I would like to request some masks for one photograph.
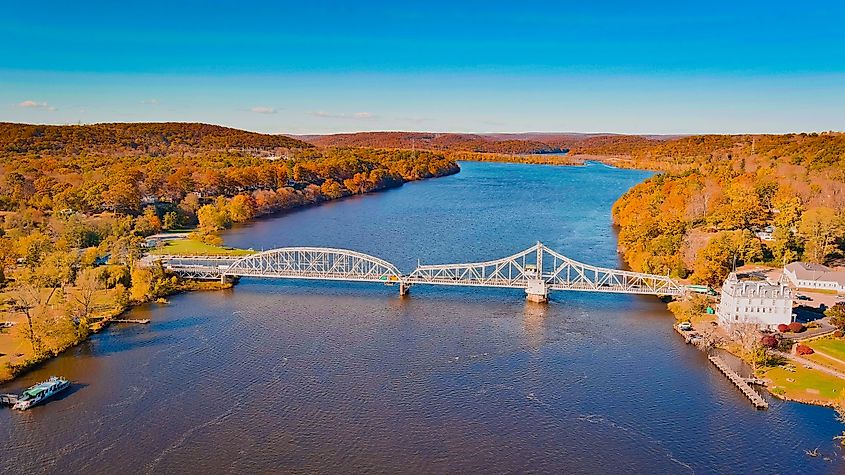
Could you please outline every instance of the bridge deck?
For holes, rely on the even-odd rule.
[[[687,290],[668,277],[592,266],[575,261],[538,243],[534,246],[511,256],[491,261],[440,265],[421,265],[408,275],[400,272],[393,264],[373,256],[343,249],[308,247],[281,248],[245,256],[158,256],[164,267],[171,272],[186,278],[199,279],[220,279],[238,277],[333,280],[387,283],[399,283],[403,294],[411,285],[439,285],[512,288],[525,289],[527,293],[546,295],[551,290],[563,290],[681,296]]]

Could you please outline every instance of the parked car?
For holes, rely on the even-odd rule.
[[[690,322],[683,322],[678,325],[679,330],[684,331],[690,331],[692,330],[692,326]]]
[[[804,295],[798,295],[797,298],[798,300],[807,301],[812,301],[812,298],[808,296]]]

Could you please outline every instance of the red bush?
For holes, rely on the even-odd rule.
[[[803,324],[799,322],[793,322],[788,325],[790,331],[794,333],[799,333],[805,330],[805,328]]]
[[[777,326],[777,330],[781,333],[784,333],[789,330],[789,325],[785,324],[780,324]]]
[[[814,350],[810,347],[802,344],[798,344],[796,348],[796,354],[801,355],[809,355],[814,353]]]
[[[845,332],[844,332],[841,330],[837,330],[833,333],[834,337],[840,338],[844,336],[845,336]]]
[[[777,338],[773,335],[764,335],[761,339],[761,344],[766,347],[774,349],[775,348],[777,348],[779,342]]]

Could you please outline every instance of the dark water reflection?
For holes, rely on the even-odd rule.
[[[152,318],[150,326],[116,326],[2,390],[16,389],[52,374],[63,374],[79,384],[74,394],[23,414],[0,410],[0,472],[68,472],[108,473],[348,471],[661,473],[836,472],[843,470],[841,455],[831,438],[842,429],[831,410],[771,400],[769,411],[756,411],[700,353],[683,344],[670,328],[671,317],[656,298],[557,292],[548,306],[527,303],[518,290],[413,287],[410,298],[400,299],[396,288],[359,284],[245,280],[233,290],[176,296],[168,306],[152,305],[133,310],[132,318]],[[617,196],[647,174],[592,166],[576,168],[465,163],[461,174],[257,222],[227,234],[228,244],[256,248],[308,244],[351,248],[383,257],[409,271],[419,258],[431,263],[486,259],[510,254],[539,240],[571,257],[602,265],[619,265],[608,210]],[[834,461],[805,457],[804,449],[817,447]]]

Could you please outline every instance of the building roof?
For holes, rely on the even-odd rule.
[[[739,281],[735,273],[732,272],[728,277],[722,288],[723,294],[727,294],[733,297],[752,298],[779,299],[792,299],[792,293],[788,286],[781,283],[774,283],[767,281]]]
[[[785,269],[793,273],[798,280],[818,281],[829,282],[836,282],[845,287],[845,270],[839,269],[835,270],[821,264],[802,262],[793,262],[785,266]]]

